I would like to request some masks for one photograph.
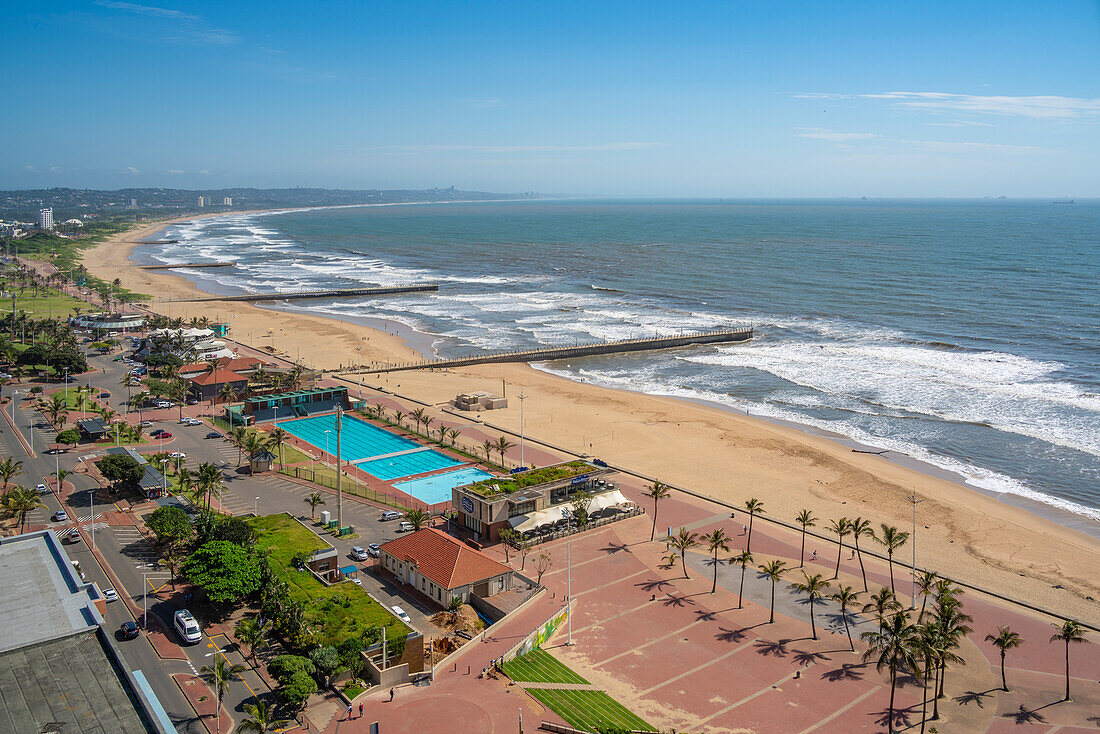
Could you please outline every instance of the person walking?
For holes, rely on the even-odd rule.
[[[391,703],[394,699],[395,693],[395,689],[391,687],[390,692],[390,696],[389,700]]]
[[[360,702],[359,707],[359,715],[360,719],[363,716],[364,712],[364,704]]]
[[[346,719],[350,720],[351,718],[352,710],[352,706],[350,703],[347,707],[346,714]]]

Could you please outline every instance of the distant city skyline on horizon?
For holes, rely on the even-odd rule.
[[[85,0],[53,3],[49,8],[4,8],[1,35],[9,68],[7,99],[35,101],[11,106],[0,134],[0,189],[161,187],[212,191],[229,188],[429,189],[660,198],[1094,198],[1100,195],[1100,93],[1094,71],[1100,64],[1100,4],[1085,1],[1013,6],[978,0],[895,9],[862,2],[841,7],[802,2],[759,6],[624,4],[385,3],[371,6],[318,6],[303,16],[292,3],[186,4]]]

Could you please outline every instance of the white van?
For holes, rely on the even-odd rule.
[[[181,609],[175,613],[173,619],[174,625],[179,635],[186,643],[193,644],[201,641],[202,637],[201,630],[197,622],[189,611],[185,609]]]
[[[407,624],[411,624],[411,619],[407,613],[399,606],[396,605],[391,607],[393,614]]]
[[[406,521],[402,521],[397,527],[396,532],[402,533],[407,532],[411,532],[415,530],[415,526],[410,522]]]

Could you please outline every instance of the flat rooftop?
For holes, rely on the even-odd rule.
[[[30,734],[47,731],[93,734],[146,734],[154,730],[144,722],[139,712],[140,706],[123,682],[124,674],[110,661],[98,631],[89,631],[0,653],[0,734]]]
[[[3,539],[0,545],[0,616],[5,630],[0,637],[0,653],[41,642],[71,635],[75,633],[94,629],[102,621],[93,603],[97,595],[91,584],[81,581],[59,541],[48,530]]]

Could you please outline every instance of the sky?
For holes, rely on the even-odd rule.
[[[577,2],[364,0],[353,2],[190,2],[97,0],[46,2],[4,4],[0,12],[1,92],[6,103],[0,128],[0,188],[161,186],[200,189],[231,187],[430,188],[616,196],[717,197],[943,196],[1100,197],[1100,2],[1045,1],[929,2]]]

